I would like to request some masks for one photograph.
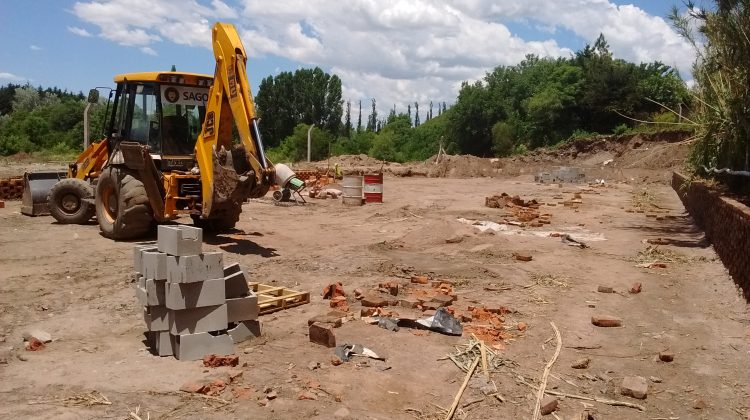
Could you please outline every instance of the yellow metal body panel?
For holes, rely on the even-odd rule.
[[[118,74],[114,78],[115,83],[120,83],[125,81],[144,82],[154,82],[171,83],[190,85],[197,85],[199,80],[213,80],[213,76],[204,74],[195,73],[173,72],[137,72],[133,73]],[[177,82],[177,78],[183,78],[182,82]]]
[[[164,201],[165,205],[165,209],[164,213],[165,217],[175,218],[182,214],[186,214],[193,213],[197,202],[197,197],[183,197],[179,195],[179,180],[184,179],[191,179],[196,180],[200,179],[200,175],[185,174],[170,172],[165,172],[163,178],[163,184],[166,195]],[[184,200],[188,202],[188,209],[177,209],[177,204],[178,200]]]
[[[68,172],[68,177],[86,180],[97,178],[104,164],[108,158],[107,142],[103,140],[92,144],[78,156],[74,164],[75,170],[73,167],[69,167]]]
[[[263,183],[274,170],[272,164],[262,165],[258,158],[259,154],[251,136],[251,124],[257,119],[254,102],[250,89],[246,68],[247,56],[243,45],[235,27],[231,24],[216,23],[212,31],[212,42],[216,65],[214,82],[209,92],[209,97],[203,129],[196,143],[196,156],[202,179],[202,216],[207,218],[211,214],[214,192],[213,153],[223,145],[227,151],[231,146],[231,121],[234,120],[241,141],[245,148],[249,162],[255,173],[256,182]]]

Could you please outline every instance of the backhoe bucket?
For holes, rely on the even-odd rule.
[[[62,179],[67,178],[67,172],[63,171],[38,171],[36,172],[28,172],[24,173],[24,188],[22,196],[22,200],[21,213],[30,216],[49,215],[48,196],[51,188]]]

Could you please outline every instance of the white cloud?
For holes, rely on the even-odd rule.
[[[0,80],[6,80],[12,82],[27,80],[25,77],[20,76],[7,72],[0,72]]]
[[[84,28],[76,27],[72,27],[68,26],[67,29],[70,32],[76,35],[84,37],[90,37],[93,35],[85,29]]]
[[[140,48],[140,51],[148,55],[156,56],[158,55],[156,51],[150,47],[145,46]]]
[[[44,48],[38,47],[40,46],[34,45],[33,44],[29,46],[30,50],[35,51],[39,51],[43,49]]]
[[[210,21],[232,19],[238,18],[238,12],[221,0],[212,0],[209,6],[195,0],[101,0],[76,2],[72,9],[73,13],[82,20],[99,27],[101,37],[125,46],[145,47],[155,42],[164,40],[183,45],[210,47]]]
[[[279,56],[306,66],[319,66],[340,76],[344,83],[344,97],[354,100],[375,97],[383,111],[395,104],[400,111],[417,99],[424,108],[428,100],[453,102],[462,81],[479,79],[496,65],[515,65],[528,54],[557,57],[570,56],[573,52],[556,41],[555,36],[563,30],[571,32],[584,41],[593,42],[600,33],[604,34],[615,56],[634,61],[660,61],[679,68],[686,77],[695,56],[689,45],[674,32],[666,21],[631,5],[618,6],[610,0],[527,0],[522,2],[515,0],[352,0],[345,2],[330,0],[236,0],[232,3],[218,0],[87,0],[76,2],[72,10],[80,19],[99,28],[102,37],[123,45],[136,46],[148,54],[156,41],[210,48],[210,26],[213,21],[229,19],[236,24],[250,56],[256,58]],[[527,27],[536,29],[542,40],[531,41],[513,34],[506,25],[511,22],[523,22]]]

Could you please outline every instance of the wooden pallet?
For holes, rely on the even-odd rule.
[[[306,304],[310,302],[310,292],[301,292],[286,288],[273,286],[255,282],[249,282],[250,289],[254,291],[258,296],[259,315],[262,315]]]

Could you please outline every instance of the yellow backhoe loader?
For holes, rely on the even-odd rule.
[[[145,235],[155,224],[174,219],[182,215],[190,215],[196,225],[218,231],[232,229],[239,218],[242,204],[247,198],[264,196],[274,182],[293,189],[300,188],[302,184],[287,166],[275,166],[266,158],[246,72],[247,56],[235,26],[217,22],[212,29],[212,43],[216,64],[214,76],[179,72],[151,72],[122,74],[115,77],[116,86],[110,112],[108,106],[105,139],[89,146],[70,166],[66,178],[54,183],[45,199],[51,213],[59,223],[85,223],[95,214],[103,235],[113,239],[130,239]],[[44,191],[35,192],[33,174],[27,187],[31,208],[40,207],[34,198],[43,196]],[[233,142],[233,126],[240,139]],[[38,182],[40,190],[46,186]]]

